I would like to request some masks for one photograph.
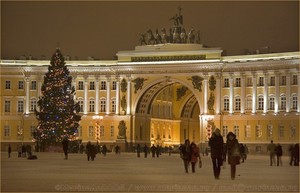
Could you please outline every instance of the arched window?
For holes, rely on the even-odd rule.
[[[94,112],[95,110],[95,102],[94,98],[90,98],[89,103],[89,112]]]
[[[275,98],[272,94],[269,98],[269,110],[274,110],[275,108]]]
[[[100,112],[105,112],[106,110],[106,99],[105,98],[101,98],[100,101]]]
[[[34,111],[36,108],[37,103],[37,99],[35,98],[31,98],[30,103],[30,112],[34,112]]]
[[[280,108],[281,110],[285,110],[286,108],[286,95],[284,94],[283,93],[280,97]]]
[[[236,96],[235,99],[235,110],[239,111],[240,109],[241,111],[241,101],[240,96]]]
[[[229,111],[229,97],[228,96],[224,96],[224,102],[223,103],[224,107],[224,111]]]
[[[264,99],[263,95],[259,95],[258,98],[258,110],[263,110],[264,106]]]
[[[297,110],[298,103],[298,99],[297,94],[292,94],[292,108],[293,110]]]
[[[84,111],[83,108],[84,104],[83,106],[84,103],[83,98],[78,98],[77,100],[79,104],[80,110],[79,112],[83,112]]]

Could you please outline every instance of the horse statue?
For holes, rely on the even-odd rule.
[[[187,43],[187,36],[186,32],[184,28],[183,27],[180,35],[181,43]]]
[[[140,45],[144,45],[142,44],[147,45],[146,41],[145,34],[140,34]]]
[[[147,44],[149,44],[154,45],[155,43],[155,39],[153,33],[151,29],[150,28],[147,32],[148,36],[147,40]]]
[[[159,35],[158,29],[156,29],[155,40],[156,44],[158,44],[162,43],[162,39],[160,33]]]
[[[194,43],[195,39],[194,29],[191,29],[191,30],[188,35],[188,43]]]
[[[167,36],[165,28],[162,28],[161,31],[162,35],[161,33],[161,39],[162,43],[165,43],[163,44],[168,43],[168,36]]]
[[[173,37],[173,43],[180,43],[181,42],[180,35],[178,31],[178,28],[174,28]]]

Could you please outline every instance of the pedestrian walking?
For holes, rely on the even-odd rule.
[[[116,154],[120,154],[120,146],[117,145],[115,148],[115,152]]]
[[[104,157],[106,156],[107,152],[107,148],[105,144],[102,146],[102,153]]]
[[[11,156],[11,150],[12,152],[11,147],[11,145],[9,143],[8,148],[8,158],[12,157]]]
[[[190,143],[189,139],[186,139],[184,144],[180,147],[180,157],[182,158],[184,165],[185,172],[188,173],[189,161],[190,163],[191,157],[190,147]]]
[[[245,153],[245,161],[247,158],[247,156],[249,152],[249,150],[246,144],[244,145]]]
[[[199,154],[199,149],[195,143],[193,141],[190,145],[191,158],[190,160],[192,168],[192,173],[195,173],[195,166],[198,161],[198,159],[201,160],[200,153]]]
[[[146,142],[143,149],[144,154],[144,158],[147,158],[148,152],[148,145],[147,147]]]
[[[242,163],[245,161],[245,156],[246,158],[245,153],[245,148],[243,144],[241,142],[239,145],[241,157]]]
[[[141,149],[140,144],[137,144],[137,148],[136,149],[137,153],[137,157],[140,157],[140,153]]]
[[[231,169],[231,179],[234,180],[236,175],[236,165],[240,164],[240,157],[239,144],[235,134],[231,132],[230,131],[227,135],[227,139],[226,144],[228,156],[228,164],[230,165]]]
[[[97,148],[98,147],[94,145],[93,146],[89,140],[86,146],[86,148],[87,160],[90,161],[90,160],[94,161],[95,158],[98,151]]]
[[[277,159],[277,166],[279,166],[279,162],[282,167],[282,159],[281,158],[283,153],[282,148],[282,146],[278,143],[276,147],[275,148],[276,155]]]
[[[159,145],[158,144],[155,150],[156,156],[158,159],[161,153],[161,149]]]
[[[211,157],[213,165],[213,170],[215,179],[219,179],[221,168],[221,167],[223,163],[223,146],[224,142],[223,138],[220,133],[220,129],[216,129],[213,133],[211,138],[209,140],[209,145],[211,149]],[[226,158],[226,155],[225,156]]]
[[[270,165],[271,167],[274,163],[274,167],[276,165],[275,158],[275,147],[276,147],[274,143],[273,144],[273,140],[271,140],[271,142],[267,147],[267,152],[269,152],[270,158]]]
[[[155,158],[156,148],[154,144],[151,146],[152,159],[153,158]]]
[[[66,138],[64,138],[62,142],[63,149],[65,157],[64,159],[67,160],[68,158],[68,154],[69,140]]]
[[[293,150],[294,165],[295,166],[299,166],[299,143],[296,143]]]

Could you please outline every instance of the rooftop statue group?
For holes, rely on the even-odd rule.
[[[174,21],[174,25],[170,28],[168,34],[166,29],[164,28],[161,29],[160,34],[158,29],[157,28],[154,34],[150,28],[146,33],[140,34],[140,44],[143,45],[166,44],[164,43],[185,43],[196,44],[200,44],[200,32],[199,30],[195,31],[194,29],[191,29],[187,34],[185,29],[183,26],[183,17],[181,13],[181,9],[180,7],[178,8],[179,12],[173,17],[169,19]]]

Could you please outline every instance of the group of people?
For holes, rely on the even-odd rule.
[[[209,145],[211,149],[211,156],[213,167],[213,171],[215,179],[219,179],[221,170],[221,166],[222,166],[224,161],[226,161],[226,154],[228,157],[228,163],[231,169],[231,179],[234,180],[236,175],[236,165],[240,165],[240,159],[245,160],[246,158],[245,153],[246,155],[245,145],[242,149],[237,139],[235,134],[233,132],[229,132],[226,137],[226,141],[225,145],[219,129],[216,129],[212,134],[211,138],[209,140]],[[180,147],[180,151],[181,157],[184,163],[184,169],[187,174],[190,162],[192,167],[192,172],[195,172],[195,166],[199,159],[199,166],[201,166],[201,159],[199,149],[196,144],[192,142],[192,143],[187,139],[184,144]],[[241,149],[245,151],[241,155]]]

